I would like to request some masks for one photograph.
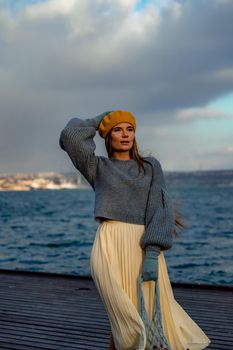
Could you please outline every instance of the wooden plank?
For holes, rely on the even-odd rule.
[[[37,273],[25,271],[16,271],[0,270],[0,350],[7,350],[55,350],[72,350],[76,349],[91,350],[100,350],[108,349],[110,326],[106,312],[91,277],[82,276],[73,276],[44,273]],[[207,349],[226,350],[233,350],[233,315],[232,311],[233,293],[233,287],[192,285],[194,284],[172,284],[175,299],[208,335],[212,342]]]

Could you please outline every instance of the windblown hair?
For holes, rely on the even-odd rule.
[[[136,161],[138,166],[139,171],[140,173],[141,169],[145,172],[144,162],[149,163],[146,159],[139,154],[136,138],[134,138],[133,146],[132,147],[129,152],[130,156],[130,159],[134,159]],[[175,221],[175,226],[174,231],[173,233],[174,237],[178,237],[178,233],[177,232],[176,227],[182,228],[186,227],[179,212],[176,207],[174,207]],[[105,141],[105,145],[109,159],[113,154],[113,151],[111,139],[111,129],[110,131],[106,136]]]

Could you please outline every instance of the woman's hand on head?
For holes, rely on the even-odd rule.
[[[96,130],[98,130],[100,124],[103,118],[108,114],[112,112],[113,111],[106,111],[108,112],[104,112],[96,116],[94,119],[96,123]]]
[[[107,111],[105,112],[104,112],[98,115],[97,117],[99,117],[103,119],[106,115],[114,111]]]

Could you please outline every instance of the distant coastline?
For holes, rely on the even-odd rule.
[[[72,189],[90,188],[90,186],[80,174],[59,173],[51,172],[41,172],[39,173],[29,173],[7,174],[0,174],[0,191],[26,191],[42,189],[47,190]]]
[[[84,177],[79,173],[67,173],[45,172],[41,172],[37,173],[32,173],[0,174],[0,191],[19,191],[42,190],[40,189],[48,190],[71,189],[80,189],[91,188],[91,187]],[[164,171],[166,182],[168,186],[174,187],[189,187],[202,186],[233,187],[233,170],[197,170],[195,171]]]

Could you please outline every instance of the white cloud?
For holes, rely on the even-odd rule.
[[[231,145],[228,146],[224,149],[225,153],[233,154],[233,146]]]
[[[214,158],[223,156],[226,157],[231,157],[232,161],[233,160],[232,155],[233,157],[233,147],[232,145],[228,145],[223,147],[218,147],[214,146],[214,148],[210,150],[210,149],[206,151],[202,150],[196,151],[195,154],[196,156],[204,158],[210,158],[208,157]]]
[[[33,19],[38,19],[42,18],[54,17],[58,15],[69,15],[72,11],[73,10],[76,3],[77,3],[76,0],[51,0],[41,3],[33,4],[29,5],[25,8],[24,9],[25,15],[28,16]]]
[[[219,79],[221,81],[225,81],[229,80],[231,83],[233,80],[233,68],[231,67],[229,68],[225,68],[218,70],[217,69],[215,73],[213,73],[213,78],[215,79]]]
[[[228,113],[223,111],[208,107],[205,107],[201,108],[190,108],[176,111],[176,119],[180,121],[195,121],[201,119],[233,119],[233,113]]]

